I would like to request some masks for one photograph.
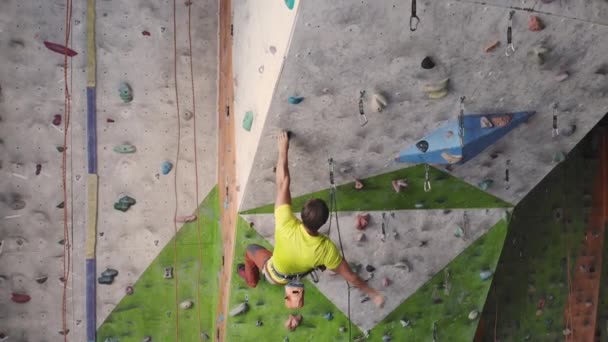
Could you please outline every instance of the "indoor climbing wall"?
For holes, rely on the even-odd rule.
[[[64,61],[66,1],[23,3],[11,0],[3,4],[0,25],[6,34],[1,41],[2,50],[0,114],[2,118],[0,164],[4,175],[1,179],[0,280],[0,334],[16,340],[60,340],[64,334],[68,340],[85,341],[86,320],[95,314],[85,311],[85,229],[90,211],[87,207],[87,103],[87,60],[92,54],[87,49],[87,32],[96,37],[97,81],[97,159],[99,180],[96,273],[96,323],[100,326],[122,299],[134,295],[135,283],[164,249],[163,266],[174,266],[174,278],[166,280],[161,271],[159,277],[166,285],[158,290],[176,306],[175,289],[180,269],[196,283],[196,270],[205,262],[213,272],[205,276],[204,284],[215,283],[219,251],[202,247],[219,245],[216,241],[198,240],[168,245],[176,232],[186,224],[190,226],[188,236],[194,237],[192,225],[206,229],[211,240],[217,210],[209,205],[199,213],[197,209],[206,197],[217,201],[212,189],[216,182],[217,38],[217,1],[177,2],[174,15],[173,3],[94,1],[96,25],[87,29],[86,1],[72,4],[71,27],[67,75],[64,74]],[[63,196],[61,167],[64,133],[67,137],[66,162],[67,197]],[[64,75],[71,93],[71,117],[68,123],[64,108]],[[193,292],[189,298],[197,307],[202,306]],[[199,249],[210,253],[208,260],[196,253]],[[145,318],[140,312],[132,311],[134,320]],[[175,259],[181,250],[187,259]],[[67,273],[63,271],[63,261],[69,264]],[[64,235],[64,211],[68,220]],[[192,215],[206,222],[197,222]]]
[[[251,132],[245,126],[236,128],[237,146],[246,141],[249,154],[253,131],[261,129],[254,159],[237,149],[238,172],[251,169],[240,181],[242,219],[253,222],[254,233],[237,238],[236,263],[240,257],[238,245],[258,238],[272,243],[272,205],[275,193],[276,131],[286,128],[293,133],[290,146],[291,188],[296,212],[308,197],[328,198],[330,184],[328,159],[333,157],[340,215],[346,256],[353,265],[362,265],[361,277],[371,277],[365,266],[373,265],[371,283],[385,291],[389,300],[386,309],[376,310],[355,292],[351,299],[353,323],[363,331],[370,328],[374,340],[407,337],[418,341],[451,334],[471,341],[505,240],[509,207],[515,206],[544,178],[607,112],[608,70],[604,55],[608,52],[608,6],[605,2],[525,1],[477,3],[468,1],[418,2],[417,12],[421,24],[412,32],[408,26],[411,5],[392,1],[334,2],[309,1],[298,4],[293,32],[267,114],[256,112]],[[266,333],[264,320],[277,320],[277,310],[271,318],[264,316],[268,309],[251,303],[248,313],[228,320],[228,329],[236,329],[235,335],[251,326]],[[317,289],[335,305],[342,314],[347,314],[346,296],[337,279],[324,275]],[[246,288],[239,278],[233,280],[232,306],[265,292]],[[393,213],[397,233],[404,241],[380,241],[383,212],[387,218]],[[355,216],[369,212],[372,224],[364,232],[355,230]],[[416,261],[409,272],[389,269],[403,259]],[[242,71],[254,76],[262,63],[273,60],[269,53],[266,59]],[[315,329],[338,329],[340,324],[314,322]],[[464,220],[472,234],[465,243],[461,241]],[[383,288],[384,274],[389,274],[399,280]],[[246,121],[247,108],[237,110],[239,124]],[[362,190],[354,190],[355,178],[364,181]],[[433,164],[426,177],[423,163]],[[431,191],[424,192],[425,180],[430,181]],[[245,38],[235,30],[235,43]],[[444,246],[426,251],[426,244]],[[395,192],[393,183],[406,184]],[[235,89],[240,89],[239,78],[235,76]],[[257,119],[266,115],[262,127]]]

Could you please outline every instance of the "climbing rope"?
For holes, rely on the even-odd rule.
[[[330,189],[330,194],[329,209],[330,213],[329,220],[328,237],[331,232],[332,222],[332,218],[335,214],[336,227],[341,253],[344,261],[347,262],[346,256],[345,255],[339,226],[338,215],[337,199],[336,192],[336,186],[334,180],[334,163],[333,158],[329,158],[328,161],[329,167]],[[352,341],[352,332],[351,309],[351,287],[349,283],[345,281],[347,288],[347,314],[349,326],[349,340],[347,341]]]
[[[71,72],[70,75],[70,86],[68,86],[68,55],[64,54],[64,136],[62,156],[62,172],[63,198],[64,208],[63,206],[64,240],[63,271],[62,314],[62,329],[64,342],[68,342],[67,335],[67,295],[71,264],[71,242],[69,224],[68,225],[69,212],[67,184],[67,167],[68,131],[70,123],[71,105],[70,91],[71,83]],[[65,33],[65,46],[68,47],[70,42],[71,25],[72,17],[72,0],[66,0]]]
[[[513,43],[512,40],[512,24],[513,20],[512,20],[515,13],[515,11],[511,10],[509,14],[508,24],[507,35],[507,46],[505,52],[505,56],[510,56],[514,51],[515,53],[515,48]]]
[[[173,55],[174,82],[176,105],[177,140],[177,149],[175,161],[174,182],[175,208],[173,217],[174,233],[173,241],[174,261],[175,296],[175,341],[179,342],[179,297],[178,266],[177,243],[177,225],[176,218],[178,214],[178,196],[177,183],[179,166],[178,168],[180,153],[181,128],[179,101],[178,86],[177,63],[177,35],[176,12],[176,0],[173,0],[173,39],[174,57]]]
[[[199,284],[201,279],[202,263],[202,259],[203,255],[202,251],[201,234],[201,220],[199,208],[200,203],[199,194],[199,186],[197,148],[197,136],[196,113],[195,88],[193,65],[192,39],[191,28],[191,15],[192,1],[188,6],[188,38],[190,62],[190,70],[191,88],[193,127],[194,161],[195,183],[196,217],[198,255],[197,276],[195,284],[196,292],[197,314],[197,319],[200,336],[203,336],[201,314],[200,288]]]

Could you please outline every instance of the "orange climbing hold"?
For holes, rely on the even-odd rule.
[[[296,315],[290,314],[287,320],[284,325],[287,329],[292,331],[296,329],[299,325],[302,319],[302,315]]]
[[[530,16],[528,23],[528,26],[529,30],[534,32],[541,31],[544,27],[543,23],[542,22],[538,16]]]

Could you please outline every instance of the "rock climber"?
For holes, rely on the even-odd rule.
[[[290,178],[288,164],[288,154],[290,133],[283,131],[278,136],[278,158],[276,170],[276,183],[277,189],[274,213],[275,217],[275,242],[274,253],[259,245],[255,244],[248,245],[245,255],[245,263],[238,265],[238,275],[244,279],[249,287],[256,287],[259,280],[260,270],[269,283],[275,285],[285,285],[294,280],[298,280],[309,274],[316,269],[328,269],[340,275],[353,286],[364,292],[379,308],[384,305],[385,298],[381,293],[371,287],[353,271],[340,253],[336,245],[325,235],[317,232],[327,221],[330,213],[326,203],[320,199],[310,199],[305,203],[301,212],[301,220],[297,219],[291,209]]]

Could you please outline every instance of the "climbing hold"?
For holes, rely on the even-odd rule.
[[[473,310],[469,313],[468,318],[471,320],[476,320],[479,316],[479,311],[475,310]]]
[[[401,189],[407,189],[408,185],[408,183],[407,179],[400,179],[396,180],[393,180],[392,183],[393,188],[397,194],[398,193],[401,192]]]
[[[363,182],[357,179],[355,179],[355,181],[354,186],[355,190],[362,190],[364,186]]]
[[[554,76],[554,80],[558,82],[561,82],[565,80],[569,77],[569,73],[565,71],[562,72]]]
[[[288,102],[291,104],[296,105],[300,103],[304,100],[304,97],[297,97],[291,96],[288,98]]]
[[[443,90],[428,93],[429,98],[432,99],[440,99],[446,96],[447,96],[448,92],[447,89],[443,89]]]
[[[180,308],[185,310],[189,309],[193,306],[193,302],[189,300],[184,300],[186,301],[183,301],[179,304]]]
[[[78,53],[71,49],[59,44],[46,41],[44,41],[44,44],[49,50],[71,57],[78,55],[76,54]]]
[[[113,277],[98,277],[98,283],[101,284],[109,285],[113,283]]]
[[[117,270],[109,268],[106,269],[106,270],[101,273],[101,276],[113,277],[117,276],[119,272]]]
[[[244,313],[248,311],[249,307],[248,303],[246,302],[242,302],[244,303],[241,303],[232,309],[230,310],[229,315],[232,316],[236,316]]]
[[[549,51],[550,50],[542,46],[540,46],[532,49],[528,54],[532,61],[539,65],[540,65],[544,64],[546,56],[546,55]]]
[[[69,335],[70,330],[68,329],[64,330],[62,330],[58,331],[59,334],[63,336],[67,335],[68,333]]]
[[[249,132],[251,129],[254,117],[252,111],[247,111],[243,119],[242,125],[245,130]]]
[[[446,152],[442,152],[441,155],[442,158],[448,162],[448,164],[455,164],[461,161],[462,159],[462,155],[453,155]]]
[[[48,280],[48,276],[39,276],[41,277],[37,277],[35,280],[38,284],[42,284],[46,282]]]
[[[119,201],[114,204],[114,209],[124,212],[125,212],[130,209],[130,207],[136,204],[136,200],[129,196],[124,196],[119,199]]]
[[[381,113],[388,104],[388,102],[386,98],[383,94],[379,93],[374,93],[372,97],[372,103],[371,101],[372,109],[375,111]]]
[[[568,137],[572,135],[573,135],[576,130],[577,126],[575,124],[572,124],[568,125],[564,128],[561,129],[560,132],[563,136]]]
[[[329,321],[333,320],[333,314],[332,312],[328,312],[324,314],[324,318]]]
[[[446,89],[448,87],[449,81],[449,77],[438,82],[424,85],[422,89],[423,92],[428,93],[436,93]]]
[[[375,271],[376,270],[374,266],[368,264],[365,268],[367,272],[371,272],[370,273]]]
[[[120,86],[119,87],[119,95],[122,100],[124,103],[128,103],[132,101],[133,99],[132,89],[129,84],[125,82],[121,82]]]
[[[61,209],[65,208],[64,207],[64,203],[63,201],[57,205],[56,208]]]
[[[58,126],[61,124],[62,118],[60,114],[55,114],[53,118],[52,123],[53,125]]]
[[[458,238],[463,238],[464,236],[464,230],[461,226],[457,225],[456,224],[455,233],[454,231],[454,236]]]
[[[145,36],[149,36],[147,37],[151,36],[151,33],[148,31],[144,30],[143,32],[142,30],[142,35]]]
[[[205,332],[201,332],[201,338],[206,341],[210,340],[210,336]]]
[[[390,286],[391,282],[391,281],[388,277],[384,277],[382,280],[382,286],[386,288],[386,287]]]
[[[257,320],[256,321],[256,327],[259,327],[263,326],[263,322],[259,319]]]
[[[165,175],[169,174],[173,167],[173,165],[170,161],[166,161],[161,164],[161,171],[163,175]]]
[[[14,210],[21,210],[25,208],[26,204],[25,202],[18,197],[14,197],[10,203],[10,207]]]
[[[480,119],[480,126],[483,128],[493,128],[494,125],[492,123],[487,117],[483,116]]]
[[[496,40],[488,44],[484,49],[485,52],[487,53],[492,51],[497,47],[500,45],[500,41]]]
[[[118,338],[114,337],[106,337],[108,338],[104,339],[104,342],[120,342]]]
[[[539,317],[543,314],[543,310],[539,309],[535,311],[537,312],[535,313],[537,317]]]
[[[429,146],[429,144],[427,141],[423,140],[420,141],[415,144],[415,145],[420,151],[424,153],[428,150]]]
[[[356,238],[355,238],[357,242],[364,242],[366,240],[366,236],[365,233],[361,232],[362,233],[357,234]]]
[[[164,279],[172,279],[173,277],[173,267],[169,266],[164,268]]]
[[[113,123],[116,121],[114,119],[108,118],[106,120],[107,123]]]
[[[503,127],[507,125],[511,122],[512,118],[512,115],[505,114],[507,115],[494,116],[490,119],[493,126],[496,127]]]
[[[285,0],[285,3],[288,8],[288,9],[292,10],[293,9],[295,4],[295,0]]]
[[[553,157],[553,162],[558,163],[562,162],[564,161],[566,157],[564,153],[560,151],[559,151],[555,153]]]
[[[486,179],[478,183],[478,186],[480,189],[485,191],[486,190],[493,185],[493,180],[491,179]]]
[[[290,314],[287,320],[284,324],[284,325],[287,329],[292,331],[296,329],[299,325],[302,319],[302,315],[296,315]]]
[[[65,148],[62,146],[57,146],[56,148],[59,153],[60,151],[60,153],[64,152]]]
[[[127,286],[125,289],[126,296],[127,295],[133,295],[134,291],[134,288],[131,286]]]
[[[363,214],[357,214],[356,219],[355,228],[359,230],[365,230],[370,220],[370,214],[366,213],[361,213]]]
[[[421,67],[424,69],[431,69],[435,67],[435,64],[431,58],[427,56],[427,57],[424,58],[421,63]]]
[[[424,208],[424,201],[417,201],[414,206],[415,206],[415,208],[419,209]]]
[[[535,32],[540,31],[545,27],[538,16],[530,16],[528,22],[528,28],[529,30]]]
[[[133,153],[136,151],[136,147],[130,144],[126,143],[119,145],[114,147],[113,150],[118,153],[123,154],[128,154]]]
[[[351,269],[354,273],[359,273],[361,271],[362,267],[362,265],[358,263],[349,263],[349,265]]]
[[[189,121],[193,117],[193,113],[191,111],[187,110],[185,110],[182,114],[183,118],[185,121]]]
[[[493,273],[491,270],[484,270],[479,273],[479,275],[481,280],[484,281],[490,279],[492,277]]]
[[[187,216],[176,216],[176,222],[181,223],[185,223],[194,221],[198,218],[197,217],[196,215],[189,215]]]
[[[566,328],[562,330],[563,335],[566,336],[570,336],[572,332],[569,328]]]
[[[346,327],[344,326],[340,326],[339,328],[339,332],[342,333],[346,332]]]
[[[40,175],[42,169],[42,165],[41,164],[37,164],[36,167],[35,175]]]
[[[31,297],[29,295],[20,293],[12,293],[12,295],[11,300],[16,303],[20,303],[21,304],[29,302],[31,299]]]
[[[400,322],[401,326],[405,328],[410,326],[411,325],[411,321],[405,318],[403,319],[401,319]]]

